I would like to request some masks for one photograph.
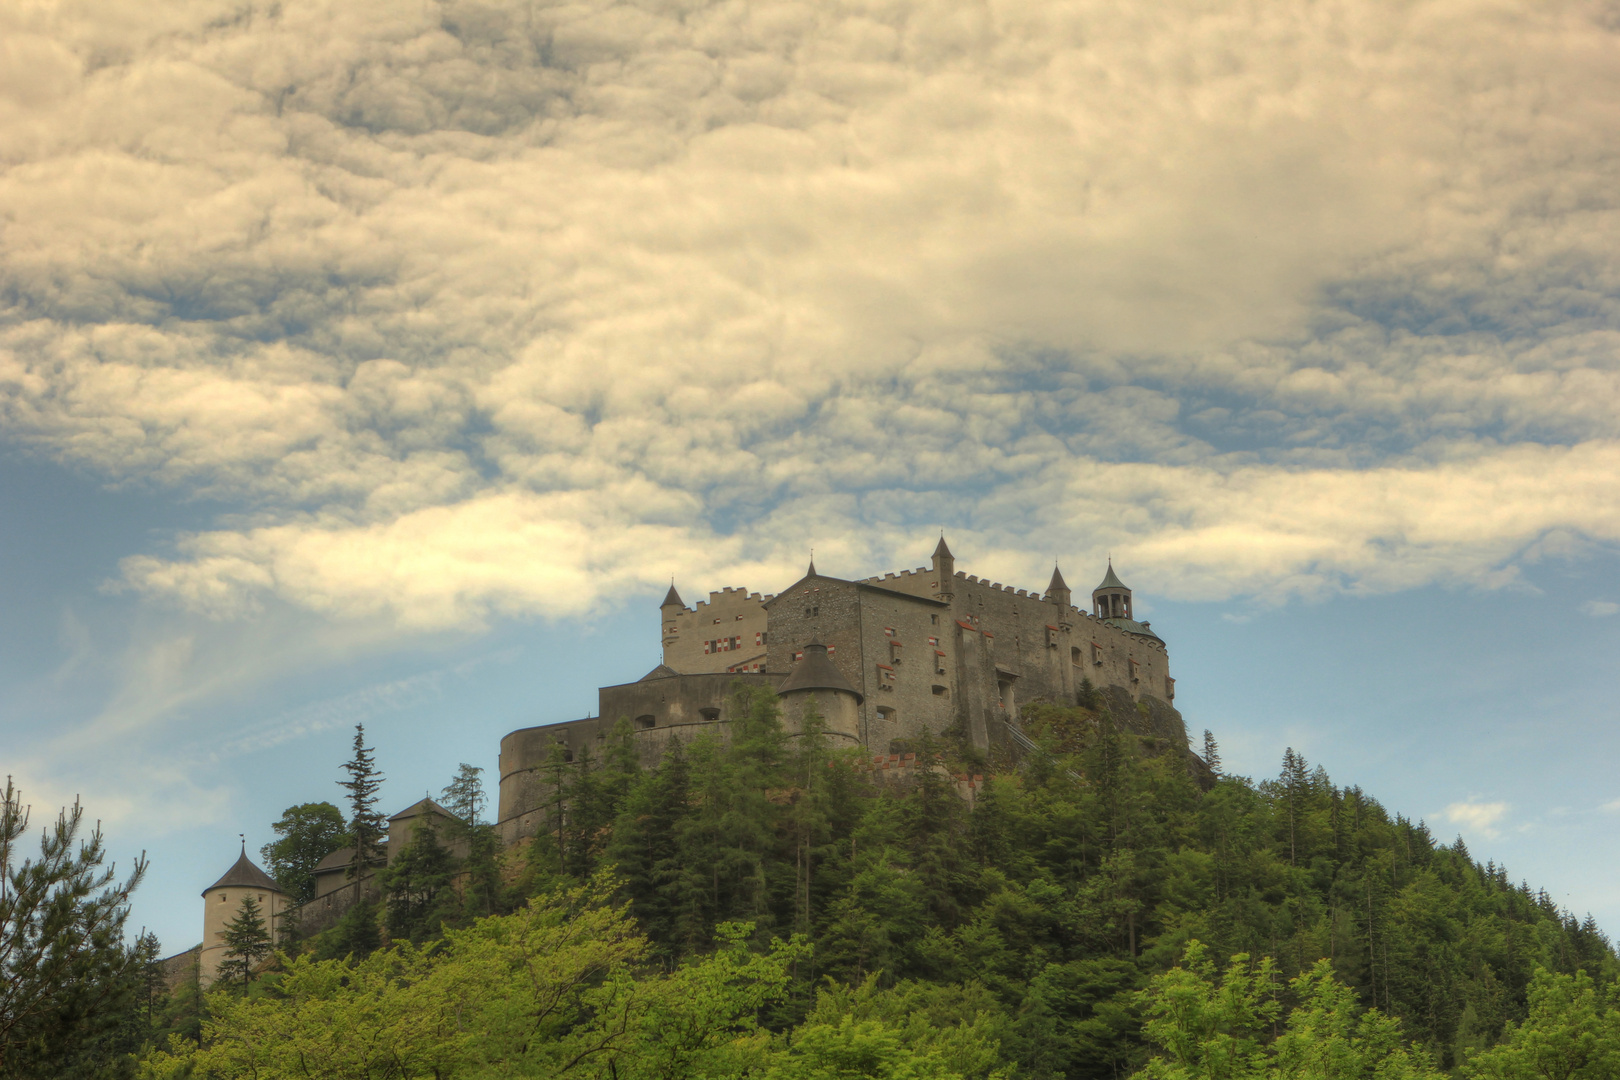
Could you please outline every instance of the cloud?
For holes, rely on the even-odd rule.
[[[1620,444],[1620,191],[1619,39],[1579,8],[1530,4],[1190,4],[1144,10],[1110,3],[656,4],[290,2],[243,19],[230,3],[29,6],[0,13],[0,222],[0,432],[115,483],[159,485],[230,506],[216,527],[125,559],[123,586],[218,617],[241,617],[277,597],[327,615],[438,628],[527,613],[574,615],[616,590],[678,574],[784,582],[813,537],[841,537],[852,575],[915,559],[923,535],[943,524],[965,539],[977,570],[1038,583],[1043,562],[1126,550],[1154,589],[1174,595],[1279,597],[1456,581],[1499,586],[1550,536],[1614,544],[1615,447]]]
[[[1608,617],[1620,612],[1620,605],[1614,602],[1594,599],[1584,602],[1580,608],[1583,613],[1594,618]]]
[[[1447,821],[1491,839],[1497,838],[1500,834],[1498,827],[1505,817],[1510,807],[1506,802],[1483,802],[1468,801],[1449,804],[1442,813]]]

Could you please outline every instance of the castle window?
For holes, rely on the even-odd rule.
[[[803,651],[795,651],[792,655],[792,661],[796,663],[803,659]]]
[[[901,642],[895,641],[890,641],[890,661],[894,664],[899,664],[901,659],[903,647]]]
[[[1175,679],[1167,675],[1165,679],[1167,698],[1173,701],[1175,696]]]
[[[948,696],[948,689],[946,686],[939,684],[934,684],[932,687],[932,693],[936,696]]]
[[[742,621],[744,617],[742,614],[738,614],[734,617],[736,621]]]
[[[652,729],[656,724],[656,718],[650,714],[644,714],[636,718],[635,722],[637,727],[643,729]]]
[[[931,625],[938,625],[938,614],[930,614]]]
[[[1059,637],[1059,631],[1058,627],[1049,624],[1045,626],[1046,637],[1046,643],[1049,648],[1055,648],[1059,646],[1058,635]]]
[[[935,636],[931,636],[926,639],[929,646],[937,648],[939,645],[939,638]]]
[[[1138,682],[1140,678],[1139,663],[1134,659],[1128,660],[1129,670],[1129,677],[1132,682]]]
[[[1099,666],[1103,664],[1104,658],[1102,646],[1096,642],[1091,642],[1092,664]]]
[[[1082,656],[1080,647],[1071,647],[1071,663],[1076,666],[1082,665]]]
[[[703,708],[699,710],[700,715],[705,722],[717,722],[720,717],[720,709],[711,707],[709,708]]]
[[[946,654],[942,651],[936,649],[934,652],[934,670],[935,674],[945,674],[945,658]]]
[[[884,627],[884,635],[889,638],[893,638],[896,637],[896,630],[892,627]]]
[[[997,680],[997,706],[1010,712],[1014,710],[1014,702],[1013,683],[1009,680]]]
[[[768,631],[757,631],[755,634],[755,642],[756,646],[762,646],[767,644],[767,637]]]
[[[876,710],[878,720],[890,723],[897,721],[897,712],[895,708],[880,706]]]
[[[884,664],[877,664],[877,676],[880,689],[893,689],[895,682],[895,673],[892,666]]]

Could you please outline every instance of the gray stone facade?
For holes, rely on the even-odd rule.
[[[1133,621],[1129,592],[1110,568],[1092,598],[1097,616],[1075,606],[1059,572],[1044,591],[1020,589],[955,570],[955,560],[941,539],[930,566],[852,581],[810,572],[775,596],[728,588],[687,609],[672,586],[659,613],[665,662],[638,682],[599,690],[599,716],[513,731],[501,741],[499,815],[501,834],[510,843],[538,830],[549,795],[547,767],[555,748],[564,764],[594,750],[621,717],[631,722],[643,764],[655,764],[674,738],[689,739],[704,730],[726,731],[733,682],[783,687],[809,645],[819,644],[853,691],[819,707],[837,709],[840,729],[877,755],[908,747],[924,732],[958,731],[981,750],[1004,744],[1023,704],[1039,701],[1075,704],[1087,678],[1126,722],[1171,742],[1186,743],[1164,643],[1148,624]],[[802,703],[785,698],[783,715],[791,731]]]

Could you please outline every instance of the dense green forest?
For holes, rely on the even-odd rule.
[[[449,836],[423,828],[383,874],[380,898],[205,996],[185,992],[154,1009],[140,1073],[148,1077],[963,1077],[1417,1077],[1570,1078],[1620,1076],[1620,967],[1606,937],[1492,864],[1476,865],[1460,840],[1448,845],[1287,750],[1279,776],[1259,781],[1219,774],[1218,748],[1206,738],[1207,770],[1184,751],[1123,732],[1102,709],[1029,707],[1023,726],[1042,749],[1019,762],[983,757],[949,736],[913,747],[922,765],[905,785],[873,783],[862,752],[834,750],[812,715],[802,736],[784,734],[770,693],[741,689],[730,738],[676,743],[655,769],[639,768],[627,723],[591,758],[547,766],[556,794],[544,833],[504,853],[483,816],[477,771],[464,766],[444,797],[463,820]],[[307,889],[313,850],[331,841],[336,808],[290,807],[266,856],[289,893]],[[374,811],[350,762],[351,821]],[[983,775],[967,802],[954,776]]]

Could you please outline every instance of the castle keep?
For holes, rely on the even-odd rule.
[[[961,572],[942,537],[929,566],[854,581],[820,575],[812,562],[806,575],[776,596],[727,587],[688,608],[672,585],[659,609],[663,662],[636,682],[600,688],[598,716],[523,729],[507,734],[500,747],[499,825],[508,843],[538,830],[549,792],[542,768],[556,752],[569,762],[591,753],[620,718],[631,720],[644,764],[655,764],[670,741],[728,724],[731,689],[737,681],[774,688],[781,697],[785,725],[792,732],[807,703],[814,699],[833,739],[888,754],[924,733],[958,730],[982,750],[1015,738],[1019,706],[1030,701],[1076,704],[1086,679],[1119,711],[1145,717],[1152,732],[1186,743],[1165,645],[1147,623],[1135,621],[1131,594],[1110,566],[1091,597],[1091,612],[1076,606],[1061,573],[1056,568],[1044,593],[1015,588]]]

